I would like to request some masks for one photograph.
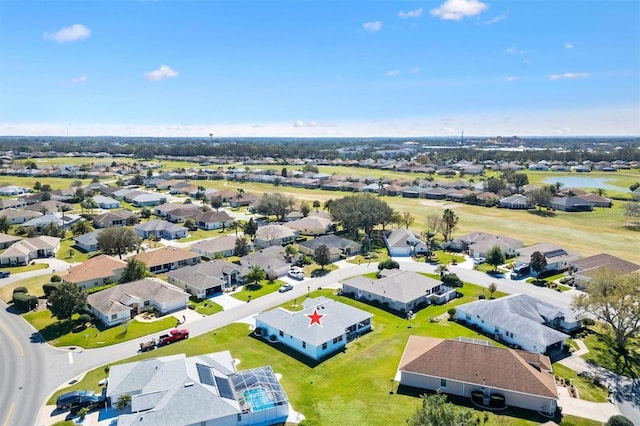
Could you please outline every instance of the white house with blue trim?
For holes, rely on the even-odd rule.
[[[347,342],[371,330],[371,322],[372,314],[362,310],[325,297],[307,298],[303,303],[304,310],[294,312],[279,308],[264,312],[255,317],[257,334],[272,342],[278,342],[297,351],[314,360],[319,360],[335,352],[343,350],[346,346]],[[316,312],[320,316],[319,323],[312,323],[311,317]]]
[[[114,198],[101,195],[97,195],[92,198],[101,209],[110,209],[119,208],[122,206],[121,205],[120,201],[114,199]]]

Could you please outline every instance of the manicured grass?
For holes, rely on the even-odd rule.
[[[310,424],[335,425],[347,425],[364,424],[373,426],[395,424],[402,424],[421,403],[417,395],[398,390],[397,383],[393,386],[394,394],[389,394],[390,386],[409,335],[439,336],[445,338],[454,338],[460,336],[485,338],[453,322],[442,320],[434,323],[428,320],[445,312],[451,305],[431,306],[417,313],[409,329],[406,320],[387,312],[344,297],[335,296],[331,290],[313,291],[312,297],[323,295],[373,313],[373,331],[348,344],[347,349],[320,363],[314,363],[293,352],[281,350],[276,346],[252,336],[250,328],[246,324],[236,323],[177,344],[168,346],[121,361],[126,362],[179,353],[191,356],[223,350],[230,350],[233,357],[240,360],[239,369],[243,370],[268,365],[283,376],[281,382],[294,408],[305,415]],[[487,412],[487,425],[535,425],[547,421],[534,413],[512,410],[500,415]],[[75,389],[91,389],[99,391],[98,382],[106,376],[103,366],[87,373],[83,380],[68,388],[59,390],[50,398],[49,403],[53,403],[59,394]],[[475,300],[482,290],[469,287],[464,298],[455,300],[456,304]],[[591,425],[597,424],[566,416],[562,424]],[[478,417],[484,418],[485,412],[476,411]]]
[[[380,262],[389,259],[387,248],[384,249],[380,249],[373,251],[366,255],[358,255],[353,257],[348,260],[349,263],[356,264],[365,264],[371,262]]]
[[[615,348],[615,344],[610,335],[605,332],[605,327],[601,325],[597,325],[589,328],[591,332],[582,340],[590,351],[581,357],[586,360],[607,369],[629,377],[640,378],[640,337],[630,338],[627,347],[627,353],[623,355],[619,354]]]
[[[242,301],[248,301],[251,299],[255,300],[257,298],[269,294],[278,290],[280,286],[286,284],[282,281],[277,279],[272,282],[268,280],[262,280],[260,283],[244,284],[240,292],[233,293],[232,297]]]
[[[64,239],[60,241],[60,247],[56,255],[57,258],[65,261],[70,263],[79,262],[83,262],[96,255],[100,253],[86,253],[79,249],[75,247],[74,248],[75,242],[72,235],[68,238]]]
[[[176,317],[170,316],[151,322],[140,322],[133,319],[127,326],[121,325],[105,329],[91,327],[76,333],[72,332],[74,322],[61,322],[51,315],[49,309],[25,314],[22,316],[36,328],[48,343],[58,347],[75,346],[87,349],[107,346],[138,338],[174,327],[176,323]]]
[[[38,276],[20,280],[10,284],[0,287],[0,297],[6,304],[12,301],[13,290],[17,287],[26,287],[29,294],[39,297],[44,295],[42,285],[50,281],[51,275],[41,275],[43,276]]]
[[[45,263],[29,263],[31,264],[21,266],[7,267],[3,268],[0,270],[10,272],[11,274],[15,274],[30,271],[45,269],[49,267],[49,265]]]
[[[450,264],[454,261],[457,263],[461,263],[465,260],[464,256],[457,254],[452,253],[439,250],[437,250],[431,260],[437,262],[437,263],[446,265]]]
[[[210,238],[232,234],[235,235],[235,230],[225,229],[224,233],[221,229],[213,230],[205,230],[199,229],[194,231],[189,231],[189,237],[180,239],[179,242],[187,242]]]
[[[577,388],[580,399],[595,402],[607,402],[608,391],[605,386],[594,384],[593,380],[589,378],[580,376],[573,370],[565,366],[558,363],[554,363],[553,368],[554,374],[572,383]]]
[[[328,274],[332,271],[339,269],[337,265],[333,264],[329,264],[324,266],[324,270],[319,264],[312,264],[304,267],[305,277],[318,277],[323,276]]]
[[[195,311],[202,315],[211,315],[223,311],[223,307],[209,299],[197,299],[194,297],[190,297],[190,301],[189,304],[195,306]]]

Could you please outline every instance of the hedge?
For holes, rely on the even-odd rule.
[[[13,293],[14,297],[16,293],[22,293],[26,294],[28,293],[28,289],[26,287],[22,287],[16,287],[13,291]]]
[[[13,302],[15,306],[23,310],[32,310],[38,306],[38,301],[37,297],[25,293],[17,292],[19,293],[14,293],[13,298]]]
[[[51,282],[43,284],[42,288],[44,293],[47,298],[51,295],[52,292],[58,289],[59,285],[58,283],[54,282]]]

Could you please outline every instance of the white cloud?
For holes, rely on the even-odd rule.
[[[568,42],[564,44],[564,47],[567,49],[573,49],[574,47],[573,43]]]
[[[508,14],[507,15],[507,12],[504,13],[486,21],[485,24],[490,25],[504,20],[507,19]]]
[[[299,128],[307,127],[308,128],[318,127],[319,125],[317,122],[313,121],[309,122],[305,122],[300,120],[298,120],[294,122],[294,127]]]
[[[518,54],[519,55],[525,55],[529,52],[527,50],[521,49],[517,47],[513,46],[506,49],[506,53],[512,55]]]
[[[398,69],[394,69],[389,71],[384,74],[387,77],[394,77],[400,74],[402,72]]]
[[[517,76],[509,76],[504,80],[507,82],[512,82],[517,80],[520,78]]]
[[[85,83],[88,79],[86,75],[81,75],[81,76],[74,78],[71,79],[71,83],[74,84],[80,84]]]
[[[374,21],[370,22],[363,23],[363,27],[365,31],[371,32],[375,32],[380,31],[380,30],[382,26],[382,22],[378,21]]]
[[[91,34],[91,30],[85,26],[81,24],[75,24],[68,27],[64,27],[55,33],[51,33],[45,32],[43,36],[44,39],[52,40],[60,43],[64,43],[76,41],[88,38]]]
[[[403,12],[405,11],[400,11],[398,14],[399,17],[404,19],[413,18],[418,18],[422,15],[423,11],[423,8],[418,8],[418,9],[411,11]]]
[[[551,80],[570,79],[575,79],[588,78],[590,74],[584,72],[580,73],[576,73],[566,72],[568,73],[558,74],[553,74],[549,76],[550,81]]]
[[[466,17],[469,17],[477,15],[488,8],[488,5],[477,0],[447,0],[437,8],[430,11],[431,14],[444,20],[460,20]]]
[[[165,65],[161,65],[159,69],[145,73],[144,76],[147,80],[154,81],[158,81],[167,78],[173,78],[178,77],[179,73],[175,71],[170,67]]]

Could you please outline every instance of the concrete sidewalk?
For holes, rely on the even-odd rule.
[[[572,398],[565,387],[558,387],[559,399],[559,406],[562,407],[562,414],[565,415],[567,414],[599,421],[604,423],[612,416],[621,414],[615,404],[607,402],[605,403],[599,403],[586,401],[576,398]]]

